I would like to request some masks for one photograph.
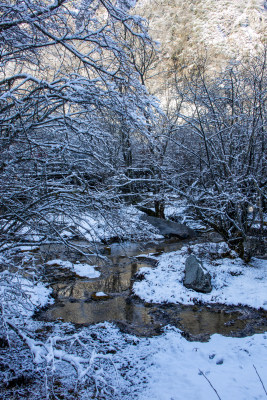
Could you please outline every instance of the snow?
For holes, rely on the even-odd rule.
[[[83,264],[76,263],[78,264],[73,264],[73,267],[76,274],[83,277],[94,278],[96,278],[100,276],[100,272],[94,269],[97,267],[85,263]]]
[[[31,317],[37,307],[43,307],[54,302],[54,301],[50,296],[52,292],[52,288],[47,288],[42,282],[34,282],[22,277],[18,274],[12,273],[8,271],[3,271],[0,275],[0,294],[1,304],[8,316],[19,315],[23,317]]]
[[[257,375],[255,366],[264,383],[267,378],[266,362],[267,350],[267,335],[263,334],[245,338],[230,338],[217,335],[213,335],[208,343],[187,342],[175,328],[168,328],[165,334],[160,337],[149,339],[150,345],[143,353],[143,367],[146,372],[148,383],[144,391],[139,395],[139,400],[195,400],[218,399],[217,395],[203,375],[207,377],[222,399],[235,399],[240,400],[265,399],[266,395]]]
[[[64,261],[60,259],[55,259],[47,262],[46,264],[49,265],[54,266],[52,265],[58,266],[62,268],[66,268],[72,271],[81,277],[93,278],[97,278],[100,276],[100,272],[96,270],[97,266],[95,266],[85,263],[80,263],[78,262],[74,264],[69,261]]]
[[[110,238],[115,237],[123,238],[124,240],[145,239],[143,240],[152,239],[158,239],[163,237],[158,232],[158,230],[146,222],[139,218],[144,214],[133,206],[122,206],[116,210],[112,210],[112,214],[107,212],[105,214],[95,211],[74,217],[69,222],[69,227],[71,232],[73,225],[74,225],[76,231],[78,231],[82,237],[91,242],[100,242],[104,240],[108,241]],[[71,233],[65,228],[62,233],[65,236],[70,237]]]
[[[186,200],[182,200],[178,199],[176,200],[172,200],[171,205],[170,204],[166,205],[164,212],[165,212],[165,216],[169,218],[170,219],[175,218],[174,220],[180,223],[185,224],[189,227],[196,230],[206,230],[207,228],[202,222],[193,218],[188,215],[188,204]]]
[[[211,273],[213,290],[208,294],[199,293],[184,287],[183,284],[185,261],[189,254],[189,249],[187,245],[178,251],[164,254],[158,257],[158,264],[156,268],[152,269],[147,267],[140,269],[139,274],[144,275],[144,280],[134,283],[133,287],[134,293],[144,300],[148,302],[160,303],[165,302],[188,304],[193,304],[196,300],[208,303],[219,303],[231,305],[236,305],[240,304],[257,308],[261,307],[267,310],[267,261],[259,259],[253,258],[249,264],[245,264],[240,258],[221,258],[213,259],[209,257],[209,254],[214,254],[215,246],[219,250],[227,245],[220,245],[210,244],[208,245],[196,245],[190,247],[190,251],[203,261],[205,268]]]
[[[25,246],[19,246],[18,249],[23,252],[34,251],[38,250],[39,248],[39,246],[23,245]]]
[[[107,296],[107,294],[103,292],[99,292],[95,293],[95,296],[99,297],[97,296],[101,297],[99,296],[103,297],[101,296]]]
[[[42,240],[43,238],[43,236],[39,234],[33,229],[31,227],[25,226],[19,230],[20,235],[22,236],[24,240],[28,240],[32,242],[38,242]],[[19,246],[22,247],[24,246]]]
[[[86,335],[94,333],[97,340],[95,346],[97,353],[101,352],[101,346],[112,349],[113,353],[110,359],[116,370],[116,375],[111,369],[108,378],[113,377],[112,385],[115,389],[114,397],[110,396],[104,397],[108,399],[115,398],[119,400],[216,400],[218,397],[206,379],[206,377],[217,391],[221,399],[250,400],[259,400],[267,398],[257,373],[258,373],[266,387],[267,379],[266,360],[267,354],[267,334],[258,334],[244,338],[234,338],[226,337],[216,334],[212,336],[208,342],[188,342],[177,328],[167,327],[162,335],[150,338],[140,338],[122,333],[112,324],[106,322],[93,326]]]
[[[29,298],[31,302],[34,307],[44,307],[45,305],[53,303],[55,301],[49,296],[53,293],[51,288],[47,288],[42,282],[34,283],[24,278],[22,278],[20,282],[21,283],[21,287],[24,292]]]
[[[136,4],[137,0],[117,0],[116,5],[117,7],[121,8],[121,9],[126,11],[130,9],[131,8],[133,8]]]

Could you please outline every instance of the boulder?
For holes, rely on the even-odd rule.
[[[212,290],[211,281],[211,277],[210,275],[203,266],[197,259],[194,255],[190,255],[187,259],[185,265],[185,275],[183,283],[186,288],[192,289],[198,292],[206,293],[210,293]]]
[[[165,237],[177,237],[180,239],[186,239],[190,238],[195,237],[195,232],[190,228],[183,224],[178,223],[151,216],[146,215],[142,215],[141,219],[146,221],[158,229],[161,235]]]

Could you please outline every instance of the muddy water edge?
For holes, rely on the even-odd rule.
[[[136,279],[141,279],[135,274],[143,267],[155,268],[157,261],[151,255],[178,250],[183,246],[192,242],[169,239],[156,242],[142,244],[138,243],[116,243],[100,248],[100,256],[91,256],[90,263],[97,266],[101,274],[99,278],[88,279],[80,277],[70,271],[59,266],[45,264],[44,271],[44,279],[52,287],[55,303],[47,309],[36,312],[36,318],[50,321],[59,320],[81,326],[107,321],[116,323],[122,331],[140,336],[151,336],[161,334],[165,325],[171,325],[181,329],[183,335],[189,340],[208,340],[211,334],[217,333],[227,336],[242,337],[267,331],[267,311],[238,306],[228,306],[220,304],[203,304],[185,305],[168,303],[164,304],[145,303],[132,293],[132,285]],[[55,245],[51,248],[41,247],[42,258],[47,260],[57,258],[74,262],[89,262],[74,250],[65,250],[62,246]]]

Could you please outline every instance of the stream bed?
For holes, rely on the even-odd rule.
[[[91,279],[79,277],[68,269],[50,263],[45,265],[44,274],[45,279],[53,289],[53,293],[55,300],[54,304],[36,314],[36,318],[52,321],[59,320],[72,323],[81,326],[107,321],[116,323],[122,331],[140,336],[151,336],[161,334],[165,325],[172,325],[180,329],[183,335],[189,340],[208,340],[210,336],[215,333],[235,337],[242,337],[267,331],[267,314],[266,310],[240,306],[228,306],[221,304],[202,304],[186,305],[169,303],[161,304],[145,303],[132,292],[133,282],[143,277],[135,274],[143,267],[156,268],[157,261],[152,255],[178,250],[190,241],[173,239],[169,239],[156,242],[146,243],[114,243],[108,246],[103,245],[99,256],[92,256],[90,261],[91,265],[97,265],[100,273],[100,277]],[[54,248],[45,253],[51,258],[59,258],[75,262],[85,262],[85,259],[74,252],[68,254],[61,248]]]

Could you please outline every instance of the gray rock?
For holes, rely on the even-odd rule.
[[[183,283],[186,288],[192,289],[198,292],[206,293],[210,293],[212,290],[211,281],[211,277],[209,273],[205,269],[202,264],[198,261],[196,257],[191,254],[187,259],[185,265],[185,275]]]
[[[196,236],[195,232],[190,228],[185,225],[170,221],[154,217],[153,216],[143,215],[141,218],[149,223],[158,229],[160,233],[161,234],[166,237],[177,237],[181,239],[186,239],[191,238]]]

